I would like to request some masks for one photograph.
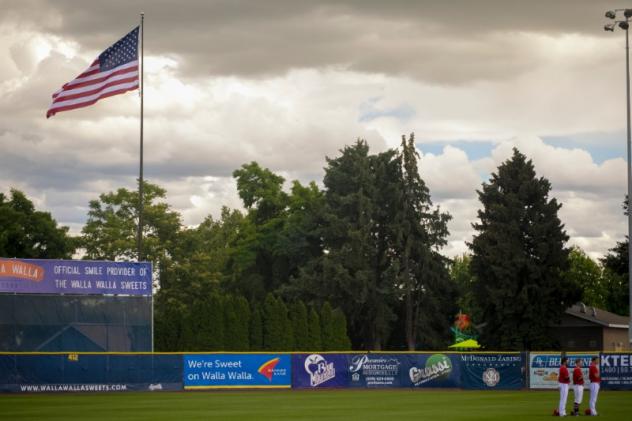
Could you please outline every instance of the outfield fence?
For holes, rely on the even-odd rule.
[[[322,353],[52,353],[0,353],[0,392],[48,393],[53,392],[99,392],[224,389],[239,388],[245,389],[385,388],[435,388],[489,390],[547,389],[557,387],[557,370],[562,355],[558,352],[518,352],[514,353],[478,352],[414,352],[408,353],[370,352]],[[566,353],[571,360],[582,359],[586,368],[592,357],[597,355],[601,357],[602,388],[632,390],[632,353]]]

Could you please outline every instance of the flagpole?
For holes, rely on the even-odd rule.
[[[143,170],[143,138],[144,102],[145,90],[144,83],[145,64],[144,60],[145,56],[145,14],[141,12],[140,17],[140,159],[138,183],[138,260],[140,263],[143,259]],[[151,308],[151,352],[154,352],[154,304],[153,283],[152,281]]]
[[[142,250],[143,232],[143,212],[144,208],[143,193],[143,184],[144,180],[143,175],[143,158],[144,152],[143,148],[144,122],[144,13],[141,13],[140,32],[141,41],[140,68],[140,154],[139,177],[139,203],[138,242],[138,263],[143,260]],[[151,352],[154,353],[154,307],[153,286],[153,282],[152,280],[151,309]]]
[[[143,228],[143,149],[143,135],[144,129],[143,125],[144,115],[143,117],[144,109],[144,47],[144,13],[141,13],[140,33],[141,38],[140,71],[140,148],[139,183],[139,207],[138,212],[139,214],[137,246],[138,254],[138,259],[139,263],[143,259],[142,252]]]

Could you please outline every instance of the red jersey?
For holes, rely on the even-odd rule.
[[[600,383],[600,375],[599,368],[596,364],[592,363],[589,367],[589,379],[591,383]]]
[[[584,384],[583,373],[580,367],[575,367],[573,371],[573,384],[578,385],[582,385]]]
[[[559,370],[559,375],[558,379],[559,383],[563,383],[568,384],[570,383],[570,379],[569,372],[566,366],[562,365]]]

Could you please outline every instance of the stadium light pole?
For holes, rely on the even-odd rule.
[[[629,310],[630,316],[628,332],[629,334],[629,347],[632,348],[632,270],[630,270],[632,265],[632,248],[630,242],[632,239],[632,209],[630,208],[632,196],[632,179],[631,162],[632,154],[630,111],[630,82],[629,59],[629,22],[632,17],[632,9],[616,9],[605,12],[605,17],[612,20],[612,23],[604,25],[604,30],[613,32],[617,26],[621,29],[625,31],[626,39],[626,91],[627,107],[626,111],[627,127],[627,191],[628,205],[627,209],[628,223],[628,262],[629,300]],[[622,13],[622,19],[617,19],[617,15]]]

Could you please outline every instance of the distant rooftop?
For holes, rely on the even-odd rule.
[[[565,313],[582,319],[587,320],[606,327],[615,328],[628,329],[629,323],[629,317],[622,316],[591,306],[587,306],[582,303],[579,303],[572,306],[565,311]]]

